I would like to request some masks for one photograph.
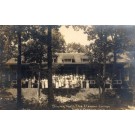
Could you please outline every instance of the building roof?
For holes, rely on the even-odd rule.
[[[74,59],[76,64],[79,63],[84,63],[83,59],[86,59],[84,60],[89,59],[87,55],[84,53],[57,53],[58,57],[58,61],[56,62],[61,63],[63,63],[63,61],[61,60],[66,59]],[[131,62],[131,58],[129,54],[131,53],[126,52],[124,53],[118,53],[117,56],[117,62],[120,63],[124,63]],[[111,60],[113,63],[113,56]],[[111,52],[109,55],[113,55]],[[88,61],[85,61],[85,63],[88,63]]]
[[[66,59],[74,59],[74,63],[72,63],[72,60],[71,62],[67,62],[68,65],[69,64],[85,64],[90,62],[88,61],[83,61],[83,59],[87,60],[88,58],[85,53],[57,53],[55,54],[59,57],[57,57],[57,62],[55,63],[60,64],[66,64],[66,62],[63,61]],[[117,56],[117,62],[120,63],[127,63],[132,61],[130,54],[131,55],[128,51],[128,54],[127,52],[125,53],[121,53],[120,55],[120,52]],[[17,64],[17,60],[16,58],[12,58],[8,60],[6,64],[9,65],[13,65]],[[113,62],[113,57],[111,61]],[[112,55],[111,53],[110,55]]]
[[[58,63],[63,63],[63,60],[66,59],[74,59],[75,61],[75,63],[81,63],[81,59],[83,58],[87,58],[88,60],[88,57],[83,53],[56,53],[57,57],[58,55],[57,62]]]

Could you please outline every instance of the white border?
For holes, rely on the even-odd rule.
[[[0,15],[1,19],[0,20],[0,24],[8,25],[6,24],[12,25],[16,24],[27,25],[35,24],[46,25],[50,24],[54,25],[91,25],[95,24],[99,25],[103,24],[126,25],[131,24],[129,25],[133,25],[135,24],[134,13],[135,8],[134,7],[134,0],[99,0],[67,0],[61,1],[63,0],[32,0],[34,1],[28,0],[4,0],[0,1]]]

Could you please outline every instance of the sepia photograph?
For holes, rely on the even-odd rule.
[[[135,108],[135,34],[135,25],[0,25],[0,109],[3,110],[134,110]]]
[[[134,0],[126,0],[122,1],[118,0],[81,0],[77,1],[73,0],[36,0],[32,1],[28,0],[0,0],[0,17],[0,133],[3,135],[23,135],[27,134],[38,135],[50,134],[55,135],[90,135],[107,135],[109,134],[130,135],[134,134],[134,123],[135,119],[134,115],[135,105],[135,18]]]

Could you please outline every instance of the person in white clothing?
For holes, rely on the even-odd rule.
[[[33,77],[32,82],[32,88],[33,88],[35,83],[35,79]]]
[[[48,80],[46,78],[44,82],[45,82],[44,85],[45,83],[45,88],[48,88]]]
[[[61,86],[61,79],[58,79],[58,84],[60,88]]]
[[[44,79],[41,79],[41,83],[42,89],[46,88],[44,86]]]
[[[81,79],[80,81],[81,89],[83,89],[83,80]]]
[[[65,88],[69,88],[69,82],[67,78],[65,81]]]
[[[31,88],[31,79],[29,79],[28,82],[28,88]]]
[[[83,80],[85,80],[85,75],[82,76]]]
[[[56,82],[56,88],[59,88],[59,83],[57,79]]]
[[[89,80],[86,80],[86,89],[89,89]]]

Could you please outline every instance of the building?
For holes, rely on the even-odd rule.
[[[55,67],[53,71],[53,74],[58,75],[85,75],[87,81],[88,79],[89,81],[89,82],[94,84],[96,83],[95,81],[96,77],[99,72],[100,71],[102,75],[102,64],[100,65],[95,64],[90,62],[88,56],[87,56],[83,53],[56,53],[56,54],[53,58],[53,67]],[[126,82],[133,82],[134,78],[135,78],[133,70],[134,68],[134,58],[131,59],[128,55],[130,53],[125,53],[123,54],[118,54],[117,61],[117,66],[116,70],[117,75],[116,79],[114,83],[116,84],[120,84],[121,85]],[[8,60],[5,66],[4,76],[3,79],[6,84],[4,84],[10,86],[14,83],[16,83],[17,75],[17,60],[16,58],[12,58]],[[28,78],[38,77],[38,73],[37,70],[34,69],[34,63],[31,64],[24,61],[24,59],[22,59],[22,79],[26,78],[30,79]],[[47,76],[47,70],[46,66],[47,64],[48,63],[44,62],[42,63],[43,67],[41,74],[41,78],[43,78]],[[112,72],[113,58],[111,62],[107,62],[106,71],[111,75]]]

